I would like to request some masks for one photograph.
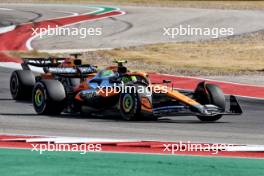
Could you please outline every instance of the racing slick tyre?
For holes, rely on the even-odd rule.
[[[195,91],[195,99],[200,103],[204,105],[205,104],[211,104],[221,108],[223,112],[225,111],[226,103],[224,94],[222,90],[216,85],[211,84],[207,84],[204,82],[200,82],[202,83],[199,83]],[[197,116],[201,121],[210,122],[216,121],[220,119],[223,116],[221,115],[217,115],[213,116]]]
[[[10,92],[14,100],[30,100],[32,96],[32,90],[34,86],[35,82],[35,77],[31,70],[16,70],[11,74],[10,81]]]
[[[65,102],[66,94],[63,86],[59,81],[55,80],[43,80],[38,82],[37,82],[35,86],[34,85],[32,100],[34,108],[37,113],[37,114],[46,115],[57,115],[61,113],[65,107]]]
[[[137,88],[135,85],[131,84],[132,85],[128,85],[125,87],[131,87],[131,91],[123,93],[120,94],[119,105],[120,113],[123,119],[129,121],[135,120],[139,118],[140,117],[141,107],[139,94],[137,92]]]

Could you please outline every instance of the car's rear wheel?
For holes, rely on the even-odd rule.
[[[32,90],[34,86],[35,82],[35,77],[33,73],[29,70],[17,70],[13,72],[10,78],[10,92],[14,100],[30,100],[32,96]]]
[[[46,115],[57,115],[61,113],[65,107],[65,102],[66,94],[63,86],[59,81],[55,80],[43,80],[41,81],[36,83],[33,90],[33,95],[32,99],[34,108],[37,113],[37,114]]]
[[[207,84],[204,82],[200,82],[202,83],[199,83],[195,91],[195,99],[200,103],[204,105],[207,104],[211,104],[216,106],[222,109],[223,113],[225,110],[226,104],[225,97],[223,92],[220,88],[219,86],[211,84]],[[221,116],[223,115],[217,115],[213,116],[197,116],[201,121],[210,122],[216,121],[223,117]]]

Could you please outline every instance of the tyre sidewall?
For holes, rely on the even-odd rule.
[[[21,92],[21,84],[19,80],[17,72],[16,71],[12,73],[10,80],[10,91],[13,98],[13,99],[17,99],[19,96],[19,92]]]
[[[47,107],[45,106],[47,106],[47,102],[48,98],[47,91],[45,86],[42,82],[38,82],[35,86],[33,90],[33,95],[32,100],[35,111],[39,114],[44,114]],[[37,104],[35,100],[36,100],[36,93],[37,91],[41,91],[43,94],[43,98],[44,98],[42,102],[41,106],[37,106]]]
[[[55,115],[60,114],[65,107],[65,102],[66,94],[63,86],[59,81],[55,80],[42,80],[37,83],[34,88],[33,93],[32,99],[35,110],[38,114],[53,115]],[[44,103],[40,106],[37,106],[36,103],[35,99],[36,93],[39,90],[43,93],[44,97],[43,101],[41,102]]]
[[[225,97],[225,96],[222,90],[217,85],[211,84],[207,84],[204,82],[200,82],[202,83],[199,83],[195,91],[196,95],[195,95],[198,101],[199,102],[204,105],[207,104],[211,104],[221,108],[224,113],[226,104]],[[223,116],[221,115],[216,115],[214,116],[197,116],[198,118],[199,119],[204,122],[213,122],[218,120]]]
[[[121,93],[119,103],[119,107],[121,115],[125,120],[136,120],[137,116],[138,118],[140,114],[140,98],[137,92],[132,92],[134,93]],[[131,99],[132,102],[130,102],[131,104],[131,106],[126,106],[125,104],[127,99]],[[128,107],[130,108],[127,108]]]
[[[10,91],[13,98],[13,99],[18,100],[30,100],[31,96],[32,96],[32,92],[35,82],[35,77],[33,73],[29,70],[16,70],[11,74],[10,81]]]
[[[207,84],[206,87],[208,92],[210,96],[211,102],[211,104],[215,105],[223,109],[224,112],[225,110],[226,103],[225,99],[225,96],[222,90],[216,85],[211,84]]]

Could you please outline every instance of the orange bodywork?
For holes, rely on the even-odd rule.
[[[81,101],[85,101],[81,98],[80,93],[80,91],[74,98],[77,100]]]
[[[105,88],[103,89],[97,90],[98,95],[102,96],[103,97],[111,97],[119,94],[119,92],[114,89],[107,90],[107,88]]]
[[[148,112],[152,112],[153,111],[151,102],[149,100],[147,97],[142,97],[141,100],[141,109]]]
[[[148,78],[148,74],[144,72],[133,72],[126,74],[128,75],[135,76],[139,76],[143,77],[147,79]]]
[[[190,98],[175,90],[169,88],[169,87],[161,85],[152,85],[151,87],[153,92],[159,91],[166,94],[168,96],[174,99],[182,102],[188,105],[194,105],[199,104],[198,102]]]
[[[192,99],[184,95],[177,91],[173,90],[172,91],[168,91],[167,94],[168,96],[176,99],[181,101],[182,102],[183,102],[189,105],[194,105],[199,104],[199,103]]]

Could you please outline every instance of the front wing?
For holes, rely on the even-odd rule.
[[[209,105],[204,105],[196,104],[187,106],[187,105],[173,105],[157,107],[153,108],[153,115],[158,116],[171,116],[184,115],[189,116],[187,115],[206,116],[226,115],[240,115],[243,113],[241,108],[236,97],[232,95],[230,95],[228,104],[229,104],[229,107],[224,110],[222,108],[216,107],[218,106],[207,104]]]

